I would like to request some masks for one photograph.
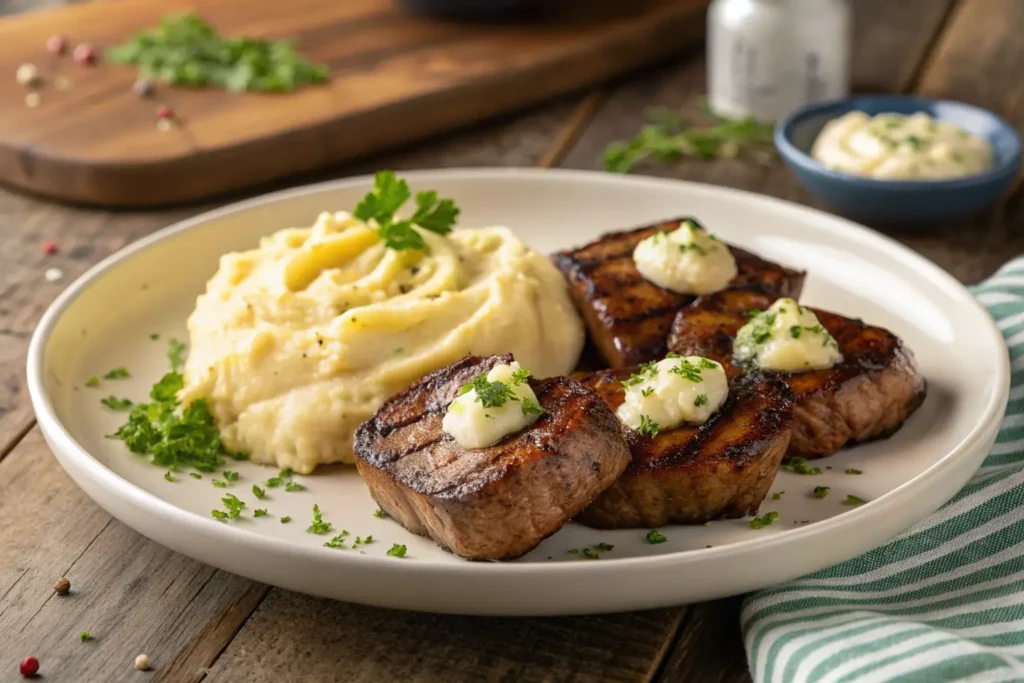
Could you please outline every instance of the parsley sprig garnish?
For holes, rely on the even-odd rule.
[[[391,171],[383,170],[375,175],[374,190],[366,195],[353,211],[355,217],[365,222],[374,221],[379,235],[386,247],[394,250],[425,249],[425,242],[414,226],[442,235],[448,234],[455,223],[460,210],[451,199],[439,199],[436,191],[422,191],[417,193],[415,198],[416,210],[409,220],[395,220],[395,213],[412,196],[407,181],[399,178]]]
[[[610,144],[602,157],[605,170],[622,173],[630,173],[637,164],[648,159],[669,163],[677,163],[685,157],[704,159],[745,156],[766,164],[774,155],[774,147],[772,142],[773,126],[757,122],[751,118],[731,120],[715,116],[704,105],[704,115],[712,123],[695,126],[685,117],[674,111],[663,109],[653,109],[648,113],[649,123],[643,127],[637,135],[627,141]]]
[[[110,62],[139,66],[139,77],[155,79],[173,85],[189,87],[214,86],[237,92],[248,91],[274,92],[291,91],[302,85],[324,83],[328,78],[327,66],[310,63],[299,55],[288,41],[250,38],[226,38],[219,36],[211,26],[195,14],[165,17],[156,28],[141,32],[125,44],[108,50],[106,56]]]

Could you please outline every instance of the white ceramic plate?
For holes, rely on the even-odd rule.
[[[237,463],[241,478],[229,488],[253,508],[266,507],[271,515],[219,523],[209,515],[225,491],[183,474],[172,484],[163,479],[164,472],[128,452],[121,442],[105,438],[126,416],[101,407],[98,399],[111,393],[145,401],[149,387],[166,369],[166,338],[185,338],[185,319],[223,252],[254,246],[260,236],[287,226],[309,225],[321,210],[353,207],[373,181],[361,178],[306,187],[247,201],[180,223],[126,248],[79,279],[52,305],[35,332],[28,360],[29,389],[44,435],[63,467],[94,500],[123,522],[165,546],[215,566],[263,582],[311,594],[388,607],[467,614],[532,615],[589,613],[651,608],[737,594],[791,579],[864,553],[912,525],[949,499],[970,477],[993,442],[1007,397],[1009,376],[1006,348],[990,317],[952,277],[896,243],[849,222],[788,203],[738,191],[679,182],[581,172],[479,169],[407,173],[413,189],[437,189],[463,207],[462,225],[505,224],[542,252],[584,243],[609,230],[626,228],[680,215],[694,215],[719,236],[771,259],[809,271],[803,301],[895,330],[915,352],[930,385],[926,402],[894,438],[848,449],[819,463],[832,468],[817,477],[780,472],[772,491],[786,491],[781,500],[766,500],[760,511],[778,511],[780,521],[756,532],[742,519],[701,526],[662,528],[668,542],[651,546],[642,530],[598,531],[570,524],[519,562],[474,563],[455,558],[392,522],[373,517],[375,505],[354,469],[337,467],[300,479],[307,491],[288,493],[276,488],[258,506],[250,487],[277,473],[250,463]],[[316,502],[336,528],[377,539],[360,551],[323,548],[324,537],[304,533]],[[85,379],[121,365],[131,369],[132,378],[86,389]],[[597,561],[582,560],[567,551],[602,542],[615,545]],[[409,547],[404,560],[385,555],[394,542]],[[832,486],[826,500],[808,497],[815,485]],[[848,493],[871,502],[856,508],[841,503]],[[848,466],[863,470],[860,476],[843,474]]]

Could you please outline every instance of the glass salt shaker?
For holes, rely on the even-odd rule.
[[[850,88],[851,13],[848,0],[713,0],[708,12],[707,63],[708,103],[713,112],[728,119],[750,117],[763,122],[774,122],[798,107],[808,103],[847,96]]]

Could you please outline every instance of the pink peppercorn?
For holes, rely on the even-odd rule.
[[[57,244],[53,241],[44,241],[41,246],[44,253],[50,255],[56,253],[58,249]]]
[[[95,63],[97,55],[95,49],[90,45],[82,43],[76,46],[73,53],[73,58],[75,62],[84,65],[91,65]]]
[[[68,43],[66,37],[59,35],[53,35],[47,40],[46,47],[49,52],[54,55],[64,55],[67,51]]]
[[[174,112],[169,106],[165,105],[161,105],[156,108],[156,116],[160,119],[170,119],[174,117]]]
[[[21,661],[19,669],[20,673],[23,677],[28,678],[35,676],[39,669],[39,661],[34,657],[27,657]]]

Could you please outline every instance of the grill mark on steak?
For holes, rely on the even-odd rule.
[[[790,438],[792,422],[792,395],[783,382],[760,373],[730,378],[730,395],[720,409],[701,426],[685,425],[650,436],[627,430],[633,459],[623,475],[576,519],[582,523],[599,528],[657,527],[669,523],[697,524],[715,519],[743,517],[756,511],[770,488]],[[624,392],[621,381],[629,376],[632,369],[601,371],[587,376],[583,380],[595,389],[614,411],[624,401]]]
[[[655,233],[675,231],[686,217],[631,230],[610,233],[583,247],[554,254],[552,260],[568,280],[570,293],[586,324],[590,337],[610,367],[621,368],[642,363],[663,356],[666,350],[666,340],[676,313],[697,298],[661,288],[639,274],[632,259],[632,252],[640,241]],[[782,267],[741,249],[729,246],[737,262],[738,273],[729,287],[760,291],[775,297],[787,296],[798,297],[805,273]]]
[[[913,354],[897,336],[884,329],[809,306],[837,343],[844,360],[832,368],[792,373],[773,373],[787,383],[796,398],[794,432],[790,447],[791,454],[812,458],[829,455],[846,445],[892,435],[922,403],[926,394],[926,382],[917,369]],[[731,376],[744,372],[732,359],[733,340],[737,332],[749,319],[744,310],[751,308],[766,309],[764,297],[717,293],[701,299],[679,313],[673,325],[668,344],[670,350],[687,355],[701,355],[720,361]]]
[[[410,531],[433,538],[440,546],[469,559],[511,559],[526,553],[559,528],[613,482],[630,461],[629,449],[619,422],[595,392],[581,383],[562,377],[529,381],[544,412],[533,424],[485,449],[464,449],[442,429],[442,418],[463,384],[500,363],[511,363],[512,355],[485,357],[468,357],[430,375],[385,402],[375,415],[357,429],[355,441],[356,465],[379,506]]]

